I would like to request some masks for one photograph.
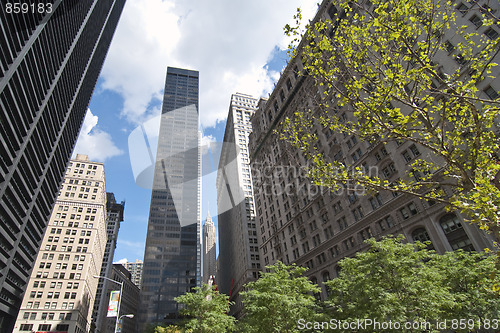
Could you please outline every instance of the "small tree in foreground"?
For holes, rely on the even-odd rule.
[[[211,333],[220,333],[233,331],[235,326],[235,319],[227,314],[230,306],[229,297],[216,291],[214,286],[203,284],[202,287],[198,287],[194,288],[194,292],[187,293],[174,299],[180,304],[185,306],[180,313],[191,318],[183,325],[188,332]]]
[[[151,324],[146,327],[146,328],[144,333],[181,333],[184,331],[179,327],[174,325],[164,326],[152,324]]]
[[[248,283],[246,286],[247,291],[241,293],[243,300],[245,316],[242,321],[242,327],[243,331],[264,333],[269,332],[282,333],[299,332],[297,325],[300,318],[306,321],[313,321],[318,318],[319,308],[313,294],[320,292],[320,288],[305,277],[301,275],[307,270],[302,267],[294,265],[288,266],[279,261],[277,263],[271,266],[266,266],[267,272],[261,272],[261,277],[256,281]]]
[[[327,283],[331,295],[327,302],[332,312],[332,318],[347,321],[355,321],[359,319],[369,319],[380,322],[418,323],[425,322],[432,324],[432,328],[414,329],[388,329],[383,331],[402,332],[438,332],[437,322],[448,320],[448,330],[453,320],[467,319],[476,324],[463,330],[455,329],[453,331],[468,332],[479,328],[478,322],[498,318],[500,314],[500,296],[493,290],[495,266],[494,256],[460,251],[450,252],[441,255],[426,249],[425,243],[404,243],[404,237],[385,238],[378,242],[373,239],[366,241],[372,246],[367,252],[358,252],[354,258],[346,258],[340,262],[341,271],[339,277]],[[370,325],[365,332],[377,331]]]

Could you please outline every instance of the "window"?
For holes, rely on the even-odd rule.
[[[341,217],[341,218],[337,220],[338,226],[339,226],[339,230],[341,231],[347,228],[348,226],[347,222],[345,218],[346,217]]]
[[[450,214],[440,219],[440,223],[442,228],[446,235],[458,229],[462,228],[462,226],[458,218],[454,214]]]
[[[320,236],[319,234],[315,234],[317,235],[313,236],[312,240],[313,238],[313,242],[315,248],[316,247],[320,245],[321,243]]]
[[[468,12],[469,8],[463,3],[459,3],[456,7],[457,10],[464,15]]]
[[[449,41],[445,41],[445,47],[447,52],[451,53],[455,50],[455,46]]]
[[[305,253],[309,252],[310,248],[309,249],[309,245],[307,241],[306,242],[302,244],[303,249],[303,253]]]
[[[343,210],[343,208],[340,202],[337,202],[333,204],[333,208],[335,213],[336,214]]]
[[[389,178],[390,177],[396,172],[396,167],[395,169],[394,163],[390,163],[390,164],[382,169],[382,172],[385,178]]]
[[[294,249],[292,252],[294,259],[295,261],[299,256],[299,249]],[[267,257],[266,258],[267,260]]]
[[[476,27],[477,28],[481,27],[483,24],[483,19],[476,15],[474,15],[468,20],[473,23]]]
[[[337,257],[340,253],[338,245],[334,245],[333,247],[329,249],[330,253],[332,257],[333,258]]]
[[[331,5],[328,10],[328,14],[332,20],[335,16],[337,12],[337,8],[333,5]]]
[[[407,206],[410,211],[410,212],[412,215],[416,215],[418,212],[414,203],[409,203],[411,204],[407,204],[409,205]]]
[[[382,232],[392,227],[394,224],[393,220],[391,216],[386,216],[385,218],[377,222]]]
[[[412,158],[408,151],[406,150],[405,149],[402,153],[403,158],[404,158],[407,163],[411,161],[412,159]]]
[[[457,54],[455,57],[455,61],[460,65],[464,65],[468,63],[468,60],[461,54]]]
[[[319,265],[320,265],[325,262],[326,262],[326,256],[324,252],[320,254],[316,257],[318,264]]]
[[[349,249],[354,247],[355,245],[354,239],[353,237],[349,237],[349,238],[343,241],[344,246],[345,250],[349,250]]]
[[[325,229],[324,230],[325,238],[328,239],[332,238],[334,235],[333,227],[331,226],[329,226]]]
[[[356,221],[358,221],[362,218],[364,217],[363,211],[361,206],[358,206],[352,210],[352,213]]]
[[[323,282],[326,282],[330,280],[330,276],[329,272],[325,271],[327,272],[325,272],[322,274],[323,280]]]
[[[359,147],[351,156],[354,162],[358,161],[362,156],[363,154],[361,149]]]
[[[317,225],[315,220],[314,220],[309,224],[311,232],[317,229]]]
[[[20,327],[20,331],[32,331],[33,329],[33,324],[21,324]]]
[[[376,193],[375,196],[369,199],[371,205],[373,209],[374,210],[375,210],[381,206],[383,205],[382,199],[380,193]]]
[[[51,324],[39,324],[38,329],[38,331],[50,331],[51,329]],[[42,319],[45,320],[46,318],[43,318],[43,315],[45,315],[45,317],[47,317],[47,313],[43,313],[42,315]]]
[[[430,238],[425,228],[421,227],[416,229],[412,232],[412,238],[414,241],[418,241],[423,242],[430,241]]]
[[[416,157],[420,155],[420,153],[418,149],[414,143],[413,146],[412,144],[409,148],[412,153],[414,156],[415,157]]]
[[[355,202],[358,198],[357,194],[355,193],[357,192],[350,192],[352,193],[348,193],[348,199],[350,203],[351,204]]]
[[[451,213],[444,216],[439,221],[442,228],[445,234],[450,245],[453,250],[462,249],[465,251],[474,251],[475,249],[471,241],[462,226],[461,222],[455,214]]]
[[[494,100],[498,98],[500,96],[498,92],[493,88],[490,86],[488,86],[484,91],[490,99]]]
[[[373,237],[373,235],[371,231],[370,227],[366,227],[368,228],[363,229],[359,234],[361,241],[364,241],[372,237]]]
[[[306,229],[300,229],[299,232],[300,238],[302,239],[306,238],[307,234],[305,230]]]
[[[484,33],[487,37],[493,40],[497,38],[498,38],[499,34],[495,29],[491,28],[488,28]]]

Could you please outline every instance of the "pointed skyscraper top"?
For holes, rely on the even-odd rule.
[[[210,204],[208,200],[208,202],[207,206],[208,204],[207,216],[206,221],[210,221],[211,223],[212,219],[210,213]]]

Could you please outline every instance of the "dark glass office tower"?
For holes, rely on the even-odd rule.
[[[11,332],[13,327],[34,262],[54,203],[102,65],[124,4],[125,0],[63,0],[25,1],[30,6],[16,9],[15,1],[1,0],[0,5],[0,333]]]
[[[174,322],[177,317],[178,307],[174,298],[190,290],[199,284],[201,272],[200,215],[201,167],[199,145],[198,116],[198,72],[194,71],[169,67],[167,72],[154,175],[144,261],[144,268],[141,289],[141,317],[139,322],[143,324],[158,322]]]

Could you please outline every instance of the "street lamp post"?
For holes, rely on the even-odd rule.
[[[120,282],[104,276],[99,276],[95,275],[92,277],[96,278],[100,278],[105,279],[118,284],[120,285],[120,292],[119,296],[117,314],[115,324],[115,333],[117,332],[118,324],[120,318],[120,310],[121,302],[123,287],[123,282]],[[123,315],[131,318],[130,315]]]
[[[134,318],[134,314],[125,314],[127,315],[123,315],[119,317],[120,321],[123,317],[131,318]]]
[[[119,323],[121,327],[123,326],[123,322],[122,318],[126,317],[127,318],[134,318],[134,314],[124,314],[126,315],[121,315],[118,320]],[[121,333],[121,330],[120,331]]]

